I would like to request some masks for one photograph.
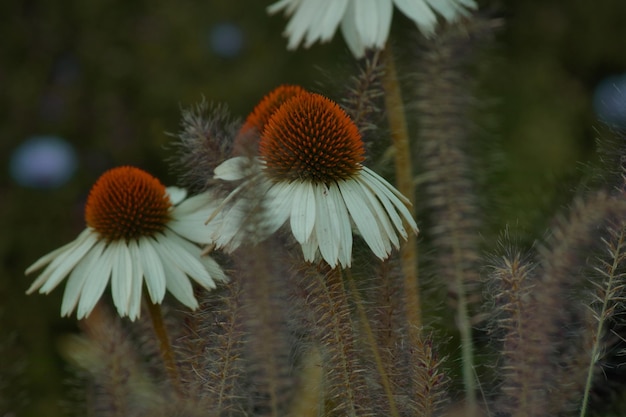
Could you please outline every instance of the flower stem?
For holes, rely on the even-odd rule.
[[[371,327],[361,298],[350,270],[346,270],[347,281],[355,303],[363,331],[370,346],[378,372],[381,378],[381,383],[389,402],[390,411],[390,416],[395,417],[399,417],[399,415],[395,401],[389,378],[386,371]]]
[[[393,55],[390,48],[386,48],[383,52],[383,60],[385,67],[383,78],[383,85],[385,93],[385,102],[392,141],[394,149],[397,189],[413,204],[414,200],[414,192],[410,145],[404,106]],[[418,281],[417,254],[418,254],[416,236],[410,233],[407,240],[400,250],[400,256],[402,264],[404,294],[406,298],[405,307],[409,329],[419,329],[421,325],[421,306]],[[413,205],[408,208],[413,216],[415,211]]]
[[[156,304],[151,301],[147,295],[144,297],[148,307],[154,331],[159,342],[159,346],[162,357],[167,373],[174,388],[180,393],[182,393],[182,388],[179,373],[174,358],[174,354],[172,346],[170,342],[168,334],[164,324],[162,312],[159,304]]]

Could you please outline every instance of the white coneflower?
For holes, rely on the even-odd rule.
[[[118,167],[108,171],[101,176],[90,191],[85,210],[87,228],[72,242],[44,256],[26,270],[26,275],[48,265],[27,291],[28,295],[37,290],[47,294],[69,275],[62,302],[61,315],[70,315],[76,307],[79,320],[89,315],[110,281],[113,301],[120,316],[127,316],[132,320],[139,317],[143,282],[153,303],[161,303],[167,289],[182,303],[194,310],[198,305],[189,277],[207,289],[215,288],[215,281],[225,281],[226,277],[217,263],[209,257],[201,257],[201,248],[194,243],[208,243],[209,228],[203,225],[205,219],[217,207],[208,194],[201,194],[185,200],[186,191],[175,187],[166,189],[158,180],[142,170],[132,167]]]
[[[291,17],[284,34],[289,38],[288,49],[296,49],[302,42],[307,48],[317,41],[326,42],[331,40],[340,24],[345,40],[353,54],[358,58],[362,57],[367,48],[383,49],[389,34],[394,5],[417,25],[426,36],[432,34],[437,22],[436,12],[449,22],[468,13],[468,9],[476,8],[475,0],[281,0],[267,7],[268,13],[274,14],[282,10]]]
[[[283,103],[272,115],[263,129],[259,145],[259,157],[255,161],[245,157],[230,158],[215,169],[215,177],[227,181],[245,180],[227,197],[226,202],[234,200],[232,205],[224,204],[220,212],[214,214],[211,221],[218,217],[224,223],[214,236],[216,244],[230,251],[235,249],[245,239],[246,197],[241,195],[249,191],[262,196],[261,204],[266,213],[263,228],[268,234],[274,232],[289,219],[292,233],[301,246],[306,260],[313,261],[318,253],[333,268],[339,263],[344,267],[351,266],[353,225],[377,257],[384,260],[394,247],[399,248],[399,235],[406,240],[405,222],[413,233],[417,233],[417,227],[407,208],[408,200],[385,180],[362,164],[364,151],[363,143],[357,128],[344,111],[334,102],[318,94],[301,92]]]

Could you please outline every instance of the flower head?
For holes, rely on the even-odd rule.
[[[205,288],[215,288],[215,280],[223,281],[227,278],[215,261],[208,257],[200,258],[201,248],[194,243],[207,243],[208,226],[202,231],[203,220],[215,207],[207,193],[184,200],[186,191],[176,188],[165,188],[157,179],[135,167],[118,167],[108,171],[101,176],[90,191],[85,209],[86,229],[72,242],[42,257],[25,271],[27,275],[48,265],[27,291],[28,295],[36,290],[47,294],[69,275],[61,308],[62,315],[69,315],[76,307],[79,320],[89,315],[110,281],[114,303],[120,316],[128,316],[132,320],[139,317],[142,288],[144,281],[152,302],[161,303],[167,289],[181,302],[191,308],[197,308],[189,276]]]
[[[259,138],[266,126],[270,118],[279,107],[286,101],[294,96],[306,91],[302,87],[295,85],[280,85],[265,96],[255,107],[246,119],[240,131],[236,137],[233,155],[249,155],[256,152],[259,144]]]
[[[358,58],[363,57],[366,48],[382,49],[388,39],[394,5],[417,25],[420,31],[428,35],[432,34],[437,22],[437,13],[447,21],[454,21],[460,16],[467,14],[467,9],[477,8],[474,0],[281,0],[269,6],[267,10],[271,15],[283,10],[291,19],[284,33],[289,38],[288,49],[296,49],[302,42],[307,48],[317,41],[326,42],[331,40],[340,24],[345,40],[353,54]]]
[[[345,267],[351,265],[352,239],[352,224],[376,256],[384,260],[394,247],[399,247],[399,235],[406,239],[408,235],[404,223],[416,234],[417,227],[407,208],[408,200],[384,179],[362,165],[364,152],[362,140],[357,128],[344,111],[334,102],[318,94],[303,92],[286,101],[269,119],[261,137],[257,162],[241,157],[230,158],[215,169],[215,177],[224,180],[245,180],[226,200],[232,200],[254,186],[254,192],[263,194],[262,203],[267,213],[265,228],[268,233],[273,233],[289,220],[293,236],[301,245],[306,260],[313,261],[319,253],[330,266],[335,267],[338,263]],[[245,213],[245,198],[241,198],[228,209],[222,207],[221,219],[233,218],[232,223],[225,222],[215,237],[216,245],[233,251],[243,240]]]

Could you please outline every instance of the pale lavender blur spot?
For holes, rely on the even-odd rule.
[[[593,102],[594,109],[599,119],[609,125],[620,128],[626,128],[626,73],[621,75],[608,77],[601,81],[597,86],[594,93]]]
[[[13,153],[10,160],[10,173],[13,179],[22,186],[36,188],[56,188],[67,182],[77,169],[77,159],[76,152],[68,142],[56,136],[35,136],[21,143]]]

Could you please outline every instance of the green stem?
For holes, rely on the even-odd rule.
[[[385,93],[385,102],[392,141],[394,149],[397,188],[411,203],[409,210],[414,217],[415,211],[413,206],[414,198],[414,191],[410,144],[404,106],[393,56],[390,48],[386,48],[383,52],[383,58],[385,65],[383,80],[383,85]],[[418,253],[416,236],[410,233],[407,240],[400,250],[400,257],[402,264],[404,293],[405,299],[405,309],[410,333],[421,327],[421,308],[417,262]]]
[[[360,321],[368,343],[370,345],[381,381],[384,390],[389,402],[390,410],[390,415],[393,417],[399,417],[399,415],[392,390],[390,381],[382,361],[380,353],[364,307],[364,305],[350,270],[347,270],[346,273],[349,286],[356,306]]]
[[[173,349],[166,329],[164,324],[162,312],[159,304],[154,304],[146,294],[144,298],[148,307],[153,327],[158,340],[161,354],[167,373],[174,388],[180,393],[182,393],[181,381],[175,361]]]
[[[593,372],[600,353],[600,341],[604,328],[604,319],[609,308],[609,302],[612,300],[610,295],[612,291],[613,281],[615,277],[615,273],[619,266],[620,254],[622,250],[622,246],[624,242],[624,229],[623,229],[619,236],[618,244],[614,251],[613,262],[610,271],[608,282],[606,286],[605,294],[601,311],[598,317],[598,323],[594,337],[590,359],[590,363],[588,368],[582,403],[580,413],[580,417],[585,417],[587,411],[589,400],[589,395],[591,390],[593,379]]]

